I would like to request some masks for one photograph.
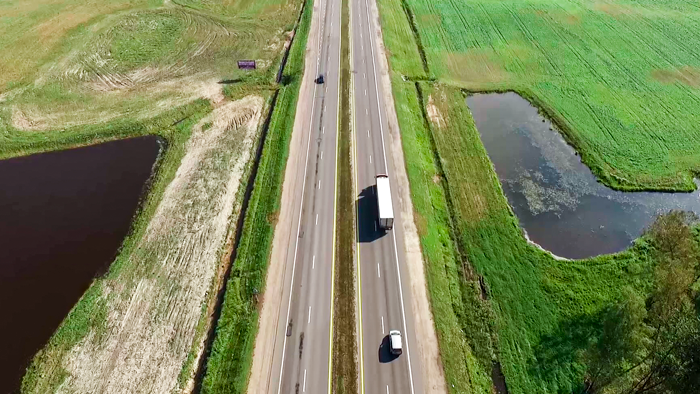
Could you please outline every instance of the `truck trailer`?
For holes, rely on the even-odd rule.
[[[386,230],[391,230],[393,227],[394,218],[390,187],[389,179],[387,175],[381,174],[376,176],[376,191],[378,210],[378,220],[379,228]]]

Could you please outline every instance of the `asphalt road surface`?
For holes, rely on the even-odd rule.
[[[420,359],[411,346],[416,343],[413,318],[410,314],[411,304],[405,257],[400,213],[398,209],[398,190],[394,177],[394,164],[385,152],[385,139],[390,138],[383,97],[393,93],[382,91],[382,86],[378,83],[377,60],[379,54],[377,46],[377,22],[372,16],[371,8],[376,0],[351,0],[351,68],[353,75],[353,114],[355,147],[355,169],[357,197],[360,307],[361,330],[360,337],[360,375],[361,393],[382,394],[398,393],[405,394],[423,393],[420,369]],[[395,221],[393,229],[385,232],[377,228],[377,204],[374,186],[376,174],[388,174],[391,184]],[[403,354],[397,357],[393,356],[388,349],[388,335],[390,330],[400,330],[403,336]]]
[[[306,147],[304,165],[286,170],[296,172],[301,188],[295,191],[295,228],[285,262],[285,279],[270,380],[270,392],[275,393],[325,393],[329,391],[331,309],[336,189],[336,162],[338,119],[341,12],[340,0],[317,0],[312,18],[319,18],[318,41],[319,47],[310,49],[316,56],[316,76],[324,74],[324,83],[315,83],[310,120],[305,124],[302,145]]]

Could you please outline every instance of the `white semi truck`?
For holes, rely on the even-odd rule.
[[[381,174],[376,176],[376,190],[378,209],[378,219],[379,227],[384,230],[390,230],[393,228],[394,216],[391,195],[389,180],[388,175]]]

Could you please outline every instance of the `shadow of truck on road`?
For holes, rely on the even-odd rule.
[[[386,231],[378,227],[378,213],[377,200],[374,186],[369,186],[360,193],[356,202],[357,206],[358,220],[358,239],[360,243],[370,243],[386,235]]]

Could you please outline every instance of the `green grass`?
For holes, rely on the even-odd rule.
[[[168,58],[173,48],[182,47],[196,46],[197,42],[190,36],[186,35],[186,26],[181,19],[174,15],[166,13],[154,13],[129,14],[118,25],[106,32],[111,36],[105,48],[111,57],[117,64],[120,71],[127,72],[138,67],[146,65],[155,65],[160,61]]]
[[[448,387],[454,393],[491,393],[491,362],[500,361],[510,393],[538,393],[571,392],[580,387],[585,369],[576,356],[588,343],[588,337],[580,335],[596,329],[595,314],[619,297],[622,286],[627,285],[644,292],[649,284],[649,262],[645,241],[639,241],[627,252],[579,261],[560,261],[527,243],[508,205],[459,89],[443,85],[422,83],[418,86],[394,80],[394,88],[417,224],[426,265],[428,286]],[[420,112],[430,96],[448,126],[441,128],[424,120]],[[479,275],[484,279],[488,300],[480,298]]]
[[[231,274],[226,286],[226,291],[221,314],[217,326],[212,351],[206,366],[206,373],[202,387],[202,393],[242,393],[246,391],[252,359],[252,352],[258,325],[258,307],[255,301],[255,295],[264,292],[266,274],[277,214],[280,208],[281,189],[288,153],[288,147],[294,123],[294,118],[304,64],[304,53],[311,17],[312,3],[307,0],[285,68],[283,80],[287,83],[280,88],[272,115],[256,178]]]
[[[489,352],[489,347],[475,349],[469,342],[473,333],[464,334],[460,317],[471,304],[463,302],[463,290],[473,302],[474,310],[480,310],[480,301],[473,300],[473,294],[466,291],[475,284],[473,280],[467,281],[462,274],[462,262],[456,249],[446,194],[441,184],[441,174],[433,147],[432,137],[421,113],[421,104],[414,84],[401,82],[400,77],[393,75],[392,81],[397,113],[402,133],[402,140],[407,173],[409,178],[415,219],[425,263],[425,273],[433,317],[440,346],[441,359],[445,372],[448,387],[454,393],[490,392],[490,372],[478,362],[476,352]]]
[[[551,0],[502,1],[472,0],[456,1],[404,0],[412,12],[431,75],[443,82],[475,91],[514,90],[547,105],[547,111],[594,172],[607,185],[621,189],[654,189],[693,190],[692,175],[700,171],[700,135],[696,126],[700,118],[700,53],[696,50],[700,37],[700,9],[692,1],[656,2],[646,1],[602,2]],[[393,69],[397,73],[418,78],[423,76],[415,50],[408,49],[410,24],[398,22],[405,14],[397,0],[381,0],[380,7]]]
[[[511,393],[572,392],[582,383],[583,366],[578,363],[576,352],[585,346],[587,338],[577,338],[562,327],[596,313],[620,296],[620,290],[627,284],[642,290],[648,278],[642,273],[648,264],[643,243],[622,254],[572,262],[556,260],[526,242],[502,192],[500,184],[459,90],[441,86],[424,85],[424,95],[433,98],[448,127],[442,129],[432,124],[430,128],[441,163],[457,246],[462,253],[463,264],[472,266],[486,280],[495,316],[482,316],[481,320],[493,320],[497,334],[496,348]],[[465,311],[455,310],[468,339],[478,355],[491,345],[483,336],[470,303],[462,302]],[[481,367],[490,368],[485,358],[480,356]],[[462,296],[464,301],[469,301],[468,292]]]

